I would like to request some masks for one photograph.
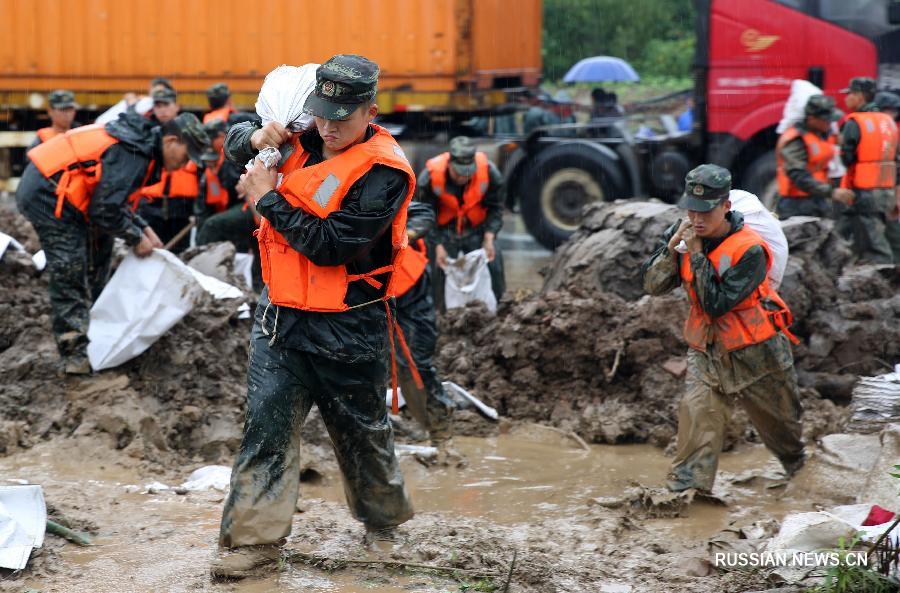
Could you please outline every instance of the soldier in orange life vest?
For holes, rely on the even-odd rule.
[[[677,448],[667,485],[673,492],[694,488],[707,492],[712,491],[724,435],[733,406],[740,402],[767,448],[779,459],[789,477],[799,470],[805,460],[801,420],[802,410],[789,340],[795,340],[788,329],[792,321],[790,311],[766,279],[771,260],[768,246],[757,233],[744,224],[741,213],[729,210],[730,173],[721,167],[706,164],[693,169],[686,177],[686,190],[678,206],[688,210],[688,218],[666,229],[659,247],[643,265],[644,290],[651,295],[663,295],[682,285],[689,295],[690,309],[683,333],[688,344],[686,390],[679,406]]]
[[[206,137],[196,118],[188,113],[156,129],[143,117],[130,112],[104,126],[98,124],[77,128],[44,143],[29,151],[30,162],[22,176],[16,197],[18,207],[35,228],[47,257],[53,331],[67,374],[88,374],[91,370],[86,354],[90,304],[100,293],[107,280],[114,237],[121,237],[140,257],[163,245],[146,221],[134,215],[128,203],[128,196],[140,186],[152,161],[162,163],[170,170],[182,166],[190,157],[198,159],[206,143]]]
[[[37,136],[29,148],[33,148],[41,143],[80,125],[74,122],[77,106],[73,92],[66,90],[55,90],[48,94],[48,108],[47,113],[51,121],[51,125],[37,130]]]
[[[194,203],[199,193],[199,176],[203,163],[200,159],[197,163],[190,161],[183,167],[174,171],[167,171],[161,162],[156,162],[140,190],[131,198],[139,214],[157,233],[165,245],[189,224],[194,211]],[[150,121],[163,125],[172,120],[179,114],[176,91],[161,85],[151,94],[154,104]],[[186,234],[169,249],[178,254],[190,245],[190,235]]]
[[[312,405],[316,405],[329,432],[342,473],[349,510],[365,527],[367,544],[394,539],[394,529],[414,514],[394,451],[394,437],[384,398],[390,375],[395,267],[406,246],[406,211],[415,189],[415,176],[398,144],[385,129],[371,123],[376,114],[377,65],[360,55],[336,55],[317,69],[316,85],[303,110],[314,117],[316,127],[294,135],[274,121],[260,129],[253,121],[232,126],[226,139],[225,156],[244,164],[266,146],[282,147],[283,164],[269,171],[260,162],[243,177],[240,185],[263,218],[258,234],[265,283],[251,335],[246,424],[222,518],[219,555],[210,566],[213,577],[244,577],[255,567],[278,559],[283,539],[290,533],[300,476],[299,431]],[[279,171],[284,177],[275,190]]]
[[[444,277],[443,270],[447,264],[447,259],[482,248],[487,252],[492,288],[498,302],[505,291],[505,283],[502,254],[494,241],[503,224],[503,176],[484,153],[477,151],[470,138],[460,136],[452,140],[448,151],[429,160],[425,169],[418,176],[418,201],[430,204],[437,212],[437,226],[431,234],[431,240],[434,244],[434,269],[436,305],[443,310]]]
[[[207,95],[210,111],[203,116],[203,123],[205,124],[215,119],[219,119],[226,124],[230,125],[229,117],[236,112],[231,103],[231,95],[229,87],[224,83],[218,83],[211,86],[207,89]]]
[[[397,319],[410,350],[412,360],[421,379],[422,387],[417,384],[407,361],[402,356],[397,360],[401,364],[400,383],[407,408],[426,429],[433,446],[438,448],[437,465],[465,465],[465,459],[455,448],[452,441],[452,416],[453,404],[446,394],[433,361],[438,336],[430,269],[427,264],[425,237],[435,225],[434,210],[427,204],[413,201],[408,208],[407,232],[410,243],[410,256],[404,258],[399,275],[397,291]]]
[[[200,192],[195,203],[195,216],[198,222],[196,241],[199,246],[214,242],[229,241],[233,243],[237,251],[252,254],[254,258],[252,267],[253,289],[260,292],[263,286],[261,272],[259,245],[253,234],[258,225],[254,212],[238,193],[237,186],[242,171],[240,166],[234,161],[224,158],[224,140],[226,132],[226,125],[222,120],[214,119],[203,125],[211,139],[212,150],[205,154],[206,165],[200,183]]]
[[[848,170],[840,185],[853,191],[854,197],[850,205],[842,212],[837,227],[846,236],[852,237],[854,251],[861,260],[876,263],[893,263],[892,251],[885,234],[885,219],[896,204],[895,189],[897,181],[898,137],[897,125],[890,116],[880,112],[874,101],[876,82],[870,78],[853,78],[850,83],[845,100],[849,113],[841,131],[841,159]]]
[[[832,98],[824,95],[814,95],[806,103],[804,121],[791,126],[781,135],[776,146],[777,172],[777,183],[780,199],[776,210],[783,220],[797,215],[827,217],[831,211],[829,198],[847,204],[854,196],[850,190],[832,187],[828,177],[828,167],[834,156],[834,138],[831,133],[831,126],[839,117]]]
[[[892,251],[894,263],[900,263],[900,179],[898,179],[898,184],[895,189],[895,201],[894,206],[887,214],[885,234]],[[900,122],[900,95],[893,92],[884,91],[876,94],[875,99],[875,103],[879,106],[880,111],[890,116],[896,123]]]

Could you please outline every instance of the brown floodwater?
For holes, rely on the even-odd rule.
[[[223,495],[215,492],[178,496],[171,493],[149,494],[127,491],[126,484],[146,484],[158,478],[141,474],[99,444],[71,454],[70,446],[60,439],[0,460],[0,475],[43,484],[48,501],[64,502],[67,507],[82,508],[101,529],[92,546],[84,549],[69,544],[62,549],[61,558],[77,576],[72,576],[71,590],[133,592],[228,591],[255,593],[270,591],[339,593],[420,591],[428,593],[448,590],[428,577],[391,576],[390,582],[362,581],[351,573],[329,573],[301,566],[291,567],[269,578],[224,585],[210,583],[206,571],[215,546]],[[670,463],[660,450],[649,445],[591,446],[587,452],[566,437],[539,427],[528,427],[494,438],[459,437],[457,445],[470,461],[466,468],[426,468],[408,456],[401,463],[418,513],[447,512],[511,525],[578,516],[591,498],[616,496],[633,484],[660,485]],[[785,512],[805,507],[801,500],[781,500],[775,492],[749,486],[729,492],[734,502],[730,508],[701,504],[692,505],[686,518],[648,521],[644,528],[658,531],[660,535],[695,539],[706,538],[725,527],[730,518],[782,517]],[[774,461],[764,448],[753,445],[722,455],[721,471],[732,474],[763,469]],[[301,496],[311,506],[315,499],[343,501],[339,477],[327,476],[324,485],[301,485]],[[22,585],[46,591],[70,589],[45,587],[46,575],[34,575]]]

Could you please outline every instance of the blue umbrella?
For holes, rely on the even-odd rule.
[[[566,83],[586,82],[584,83],[627,81],[640,81],[639,77],[630,64],[619,58],[608,56],[597,56],[583,59],[570,68],[563,80]]]

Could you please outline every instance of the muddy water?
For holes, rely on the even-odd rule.
[[[366,576],[347,572],[328,573],[300,566],[290,567],[270,578],[233,584],[212,584],[207,577],[209,559],[214,552],[223,495],[216,492],[184,495],[127,493],[125,484],[145,484],[162,478],[136,472],[127,457],[113,453],[101,443],[89,448],[80,443],[77,457],[71,456],[72,444],[55,442],[0,460],[0,475],[43,484],[48,502],[56,501],[83,514],[99,526],[100,532],[90,549],[68,545],[59,550],[65,579],[42,574],[29,578],[23,586],[48,591],[74,590],[155,592],[206,591],[231,591],[251,593],[271,591],[348,593],[362,591],[390,593],[414,590],[426,593],[456,590],[457,586],[434,577]],[[490,439],[460,438],[458,446],[471,462],[465,469],[430,469],[407,457],[402,464],[419,517],[440,511],[507,524],[538,522],[546,518],[577,517],[592,496],[615,496],[634,483],[659,484],[664,478],[669,460],[651,446],[593,446],[586,452],[566,438],[538,427]],[[798,501],[784,501],[756,486],[730,492],[736,503],[730,508],[695,505],[686,519],[650,521],[644,526],[663,535],[694,539],[705,538],[724,527],[730,517],[781,516],[804,505]],[[727,475],[765,468],[773,460],[762,447],[752,447],[723,455],[721,470]],[[339,478],[328,475],[326,484],[301,488],[305,506],[316,507],[315,498],[343,502]],[[362,529],[338,523],[333,537],[349,543],[357,540]],[[296,516],[294,532],[302,530],[309,511]]]

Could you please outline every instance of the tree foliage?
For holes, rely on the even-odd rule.
[[[641,75],[689,76],[693,55],[695,30],[693,0],[544,0],[544,34],[543,47],[544,79],[557,80],[563,77],[568,68],[582,58],[598,55],[609,55],[622,58],[630,62]]]

